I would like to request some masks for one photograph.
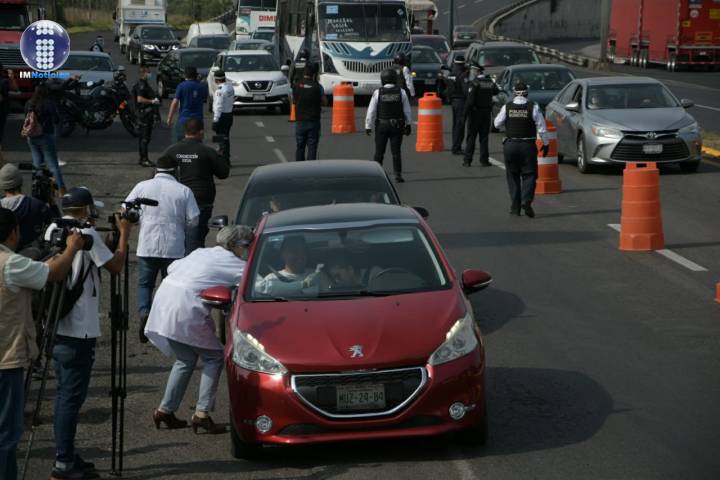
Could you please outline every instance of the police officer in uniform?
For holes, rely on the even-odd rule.
[[[543,142],[543,155],[546,156],[549,148],[546,125],[544,118],[537,104],[529,102],[527,98],[529,91],[528,86],[523,82],[518,82],[513,89],[515,97],[513,101],[503,106],[494,121],[495,127],[499,129],[504,125],[506,133],[503,150],[506,168],[506,174],[511,200],[511,215],[519,216],[521,206],[528,217],[533,218],[535,213],[532,207],[537,176],[537,153],[536,140],[539,135]]]
[[[415,97],[415,90],[412,75],[408,66],[407,65],[407,56],[403,53],[398,53],[394,58],[393,69],[395,70],[397,78],[397,86],[404,90],[409,99]]]
[[[462,145],[465,132],[465,104],[469,83],[468,73],[465,64],[465,58],[459,54],[454,60],[453,65],[453,70],[450,75],[446,78],[447,89],[447,95],[450,100],[452,108],[452,154],[457,155],[463,155]]]
[[[151,140],[152,133],[156,115],[155,106],[159,105],[160,101],[155,92],[148,82],[149,73],[149,68],[142,65],[139,69],[139,77],[138,82],[134,85],[132,90],[136,103],[136,111],[138,131],[139,153],[138,165],[149,167],[153,166],[148,156],[148,146]]]
[[[217,87],[214,94],[213,101],[213,131],[218,135],[223,137],[221,145],[221,153],[227,163],[230,164],[230,131],[234,120],[233,112],[235,96],[234,88],[231,82],[227,82],[224,70],[215,70],[214,77]]]
[[[463,166],[470,167],[475,149],[476,139],[479,135],[480,149],[480,165],[485,166],[490,166],[489,157],[489,136],[493,96],[500,92],[493,80],[483,74],[484,70],[482,66],[474,62],[470,67],[469,77],[470,81],[468,88],[465,109],[465,113],[467,120],[467,134]]]
[[[296,103],[296,161],[305,161],[307,151],[307,160],[316,160],[321,127],[321,115],[322,107],[327,105],[327,100],[323,87],[317,82],[318,65],[314,63],[308,63],[304,69],[304,77],[293,87],[293,97]]]
[[[411,134],[411,111],[408,97],[404,90],[399,87],[396,70],[388,69],[381,73],[381,82],[383,86],[373,93],[367,112],[365,124],[366,134],[370,135],[374,125],[376,147],[374,160],[382,165],[388,140],[390,143],[395,179],[399,183],[405,182],[402,176],[402,167],[401,150],[403,134],[407,136]]]

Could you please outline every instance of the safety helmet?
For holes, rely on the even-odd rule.
[[[382,85],[391,84],[396,85],[397,83],[397,74],[395,70],[391,69],[385,69],[381,74],[381,81]]]
[[[522,81],[518,81],[515,85],[513,92],[515,96],[523,96],[527,97],[529,93],[529,88],[526,83]]]
[[[402,53],[397,53],[394,58],[394,62],[397,64],[401,65],[405,65],[406,63],[406,56],[405,54],[401,52]]]

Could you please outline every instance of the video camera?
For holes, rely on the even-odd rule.
[[[57,188],[53,178],[53,174],[46,167],[37,168],[31,163],[21,163],[17,166],[19,170],[32,171],[32,183],[31,196],[47,204],[54,196],[54,192]]]
[[[130,223],[135,224],[139,222],[141,214],[141,208],[143,205],[150,206],[157,206],[160,204],[157,200],[140,197],[127,202],[122,202],[124,209],[123,214],[122,212],[121,217]],[[114,215],[108,218],[108,222],[113,225],[115,225],[115,219]]]
[[[74,219],[62,219],[58,219],[53,222],[57,227],[50,232],[49,242],[51,246],[59,248],[63,250],[67,247],[67,239],[73,229],[92,228],[92,224],[85,222],[81,222]],[[92,250],[94,238],[87,234],[81,234],[84,242],[83,250]]]

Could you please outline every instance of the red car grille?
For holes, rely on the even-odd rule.
[[[292,380],[293,389],[303,402],[323,415],[333,418],[343,418],[354,419],[366,417],[373,417],[393,414],[406,406],[415,398],[427,381],[427,371],[422,367],[355,373],[293,375]],[[337,387],[354,386],[360,385],[382,386],[385,398],[385,407],[380,409],[355,410],[351,412],[339,410],[337,403]]]

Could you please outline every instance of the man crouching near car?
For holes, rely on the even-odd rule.
[[[69,271],[75,254],[83,248],[83,240],[79,233],[73,232],[66,238],[67,246],[64,252],[44,263],[35,261],[15,253],[19,243],[20,231],[17,219],[11,210],[0,207],[0,478],[7,480],[15,480],[17,476],[16,447],[21,437],[23,426],[24,394],[24,370],[38,355],[35,327],[33,320],[31,306],[32,290],[42,290],[48,282],[57,282],[63,280]]]

